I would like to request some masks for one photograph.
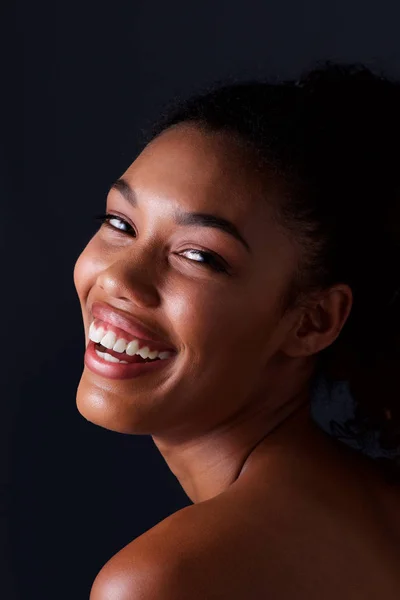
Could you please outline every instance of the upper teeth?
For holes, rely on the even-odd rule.
[[[135,354],[140,355],[143,359],[148,358],[153,359],[157,358],[166,359],[172,356],[172,352],[164,351],[159,352],[156,350],[150,351],[149,347],[147,346],[140,348],[140,342],[136,339],[129,341],[123,338],[117,338],[117,336],[114,332],[105,330],[102,326],[96,327],[93,321],[89,329],[89,339],[95,343],[99,343],[108,349],[112,349],[116,352],[121,353],[125,352],[132,357]]]

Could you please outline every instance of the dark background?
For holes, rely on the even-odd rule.
[[[399,2],[312,1],[284,0],[239,3],[202,1],[197,3],[169,2],[53,2],[17,2],[1,5],[2,128],[0,165],[1,217],[1,270],[0,274],[3,338],[1,375],[3,386],[0,426],[1,521],[0,534],[0,598],[25,600],[88,599],[91,585],[102,565],[120,548],[189,501],[148,436],[130,436],[109,432],[86,421],[76,410],[75,394],[83,366],[84,340],[82,318],[72,278],[74,262],[98,226],[92,216],[104,211],[107,188],[134,159],[139,147],[139,129],[156,117],[161,106],[175,95],[187,95],[202,85],[224,77],[294,77],[320,59],[360,61],[395,75],[400,71]]]

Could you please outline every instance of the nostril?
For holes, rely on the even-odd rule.
[[[139,260],[127,260],[125,256],[124,260],[119,260],[114,262],[104,269],[97,277],[97,285],[105,294],[116,301],[120,301],[128,305],[135,305],[142,308],[156,308],[160,303],[160,295],[155,284],[156,278],[148,265]]]

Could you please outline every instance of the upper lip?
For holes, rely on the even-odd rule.
[[[125,331],[131,334],[136,338],[152,342],[155,349],[162,350],[175,350],[172,346],[166,342],[164,336],[160,335],[151,328],[146,325],[140,320],[127,313],[109,305],[106,303],[97,301],[92,304],[91,311],[93,315],[101,320]]]

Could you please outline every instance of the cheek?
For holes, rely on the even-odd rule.
[[[276,335],[278,318],[272,304],[273,298],[263,301],[244,286],[242,291],[228,284],[226,289],[216,291],[214,286],[197,286],[186,295],[183,292],[170,297],[166,309],[171,322],[183,344],[185,356],[181,386],[182,397],[197,398],[202,408],[204,398],[214,398],[223,392],[224,397],[229,397],[233,407],[239,404],[257,390],[264,380],[267,366],[276,349],[277,343]],[[218,410],[213,404],[212,411]]]
[[[195,362],[209,361],[209,357],[213,356],[214,363],[223,361],[233,354],[238,355],[249,354],[250,348],[257,350],[263,349],[266,345],[275,321],[273,308],[246,289],[237,289],[228,284],[225,288],[206,284],[202,286],[196,285],[190,284],[177,291],[176,287],[173,294],[165,296],[165,307],[171,323],[183,341]]]

